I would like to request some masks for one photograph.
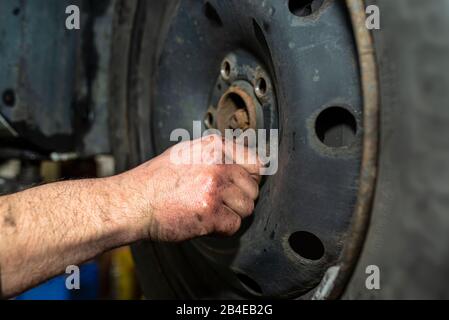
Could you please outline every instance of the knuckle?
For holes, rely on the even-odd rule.
[[[254,210],[254,201],[253,201],[249,199],[245,198],[241,201],[242,209],[243,207],[243,212],[245,216],[248,216],[252,214]]]
[[[250,186],[251,190],[251,195],[253,199],[254,200],[258,198],[260,192],[260,188],[259,185],[252,176],[249,176],[247,181],[249,186]]]
[[[203,201],[202,199],[204,213],[209,214],[215,213],[218,210],[220,202],[217,194],[205,193],[203,196]]]
[[[227,174],[228,174],[228,167],[230,166],[224,165],[215,165],[214,168],[214,174],[221,179],[221,178]]]
[[[253,200],[257,199],[259,196],[260,191],[259,187],[258,183],[257,185],[253,180],[252,182],[254,186],[253,191]]]
[[[236,202],[239,208],[244,209],[242,210],[246,211],[248,207],[247,201],[245,197],[241,192],[238,196],[238,198],[236,195]]]
[[[240,229],[241,225],[241,219],[235,215],[232,215],[221,224],[221,230],[220,230],[223,234],[231,236],[233,235]]]
[[[231,234],[235,234],[240,228],[241,226],[241,222],[242,222],[240,218],[236,217],[235,218],[233,222],[231,222],[230,226],[230,230]]]
[[[253,201],[245,192],[241,191],[240,192],[238,196],[238,204],[243,208],[246,210],[250,210],[253,206]]]
[[[228,182],[226,178],[227,177],[226,172],[226,168],[223,166],[218,165],[214,166],[210,173],[210,174],[209,178],[211,187],[211,191],[216,192],[221,190],[226,186]]]
[[[254,200],[258,197],[259,193],[259,186],[254,180],[251,176],[245,176],[245,179],[243,183],[245,185],[245,189],[247,192],[249,197]]]
[[[223,185],[225,180],[224,179],[220,166],[212,166],[205,172],[203,181],[205,186],[207,186],[206,192],[211,193],[215,193],[219,190],[220,190]]]
[[[254,212],[255,206],[255,205],[254,201],[250,200],[249,202],[248,200],[248,208],[247,206],[248,212],[247,210],[248,215],[250,215]]]
[[[216,171],[212,171],[209,175],[208,179],[209,181],[209,186],[208,191],[214,191],[219,188],[220,182],[220,176],[219,176],[214,172]]]
[[[204,226],[200,228],[198,234],[198,236],[205,236],[211,233],[211,230],[206,226]]]
[[[211,178],[211,182],[206,191],[206,195],[213,198],[218,196],[220,193],[221,186],[222,184],[220,180],[221,179],[214,177],[216,178]]]
[[[235,176],[240,176],[245,177],[246,173],[246,171],[242,166],[237,164],[234,164],[229,166],[234,172],[237,175]]]
[[[210,167],[209,175],[210,173],[211,178],[217,180],[217,179],[221,179],[221,175],[223,174],[223,167],[219,165],[214,165]]]

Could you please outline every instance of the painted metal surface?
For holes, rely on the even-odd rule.
[[[4,0],[0,2],[0,91],[2,98],[0,102],[0,114],[18,134],[20,138],[42,152],[60,152],[77,151],[85,155],[109,151],[107,110],[109,59],[110,31],[112,27],[112,7],[116,1],[110,0],[91,1],[85,0],[48,0],[38,1]],[[81,30],[68,30],[65,25],[67,16],[66,7],[70,5],[77,5],[81,10]]]

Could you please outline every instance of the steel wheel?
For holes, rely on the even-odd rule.
[[[134,248],[146,295],[150,298],[250,298],[265,297],[288,298],[324,298],[337,296],[345,284],[359,251],[367,221],[375,174],[375,159],[377,136],[377,104],[376,79],[369,34],[356,24],[364,23],[362,1],[348,1],[348,6],[342,1],[323,0],[295,1],[210,1],[172,1],[161,5],[143,1],[127,5],[134,29],[129,58],[128,93],[122,97],[129,105],[128,118],[134,126],[130,134],[132,163],[139,163],[171,146],[170,133],[177,128],[192,129],[192,121],[202,121],[206,127],[234,127],[279,128],[279,172],[265,180],[253,218],[246,222],[241,232],[231,239],[204,238],[179,245],[141,243]],[[223,122],[225,112],[236,112],[234,124]],[[242,100],[244,105],[233,102],[225,103],[231,94]],[[363,104],[369,94],[370,104]]]

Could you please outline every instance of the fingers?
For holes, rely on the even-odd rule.
[[[214,224],[214,230],[218,233],[224,235],[232,235],[238,231],[242,223],[242,219],[246,218],[252,214],[254,210],[254,201],[258,198],[259,189],[258,185],[247,171],[238,165],[222,165],[216,172],[219,176],[221,181],[220,186],[215,192],[213,197],[209,198],[219,202],[209,207],[212,211],[208,210]]]
[[[196,152],[192,152],[203,161],[199,163],[216,164],[226,164],[228,165],[235,164],[239,165],[251,174],[251,175],[255,181],[260,182],[260,173],[261,169],[264,165],[263,164],[258,156],[255,148],[247,148],[244,144],[238,143],[234,140],[228,139],[224,137],[215,135],[211,135],[194,142],[194,145],[198,144],[199,156]]]
[[[230,181],[242,190],[250,199],[255,200],[259,197],[259,180],[260,176],[253,176],[248,173],[245,169],[238,165],[234,165],[231,169],[230,174]]]
[[[223,149],[225,160],[232,163],[237,164],[256,177],[258,177],[260,173],[260,169],[264,166],[263,165],[258,156],[256,150],[252,148],[248,148],[241,144],[238,144],[234,141],[223,138],[224,145]]]
[[[245,218],[251,215],[254,209],[254,200],[248,197],[245,192],[243,192],[240,188],[235,185],[231,185],[224,190],[222,195],[223,203],[237,214],[242,218]]]
[[[240,229],[242,221],[241,217],[231,209],[225,205],[221,207],[221,208],[217,215],[216,223],[215,227],[216,233],[227,236],[232,236]]]
[[[231,140],[217,140],[215,136],[192,143],[199,146],[191,152],[201,160],[208,159],[205,166],[191,166],[185,167],[195,173],[193,177],[203,177],[204,179],[185,180],[192,182],[194,188],[184,190],[188,193],[193,190],[201,190],[200,201],[195,202],[192,206],[192,212],[196,214],[200,213],[199,218],[195,215],[191,215],[194,224],[206,226],[205,230],[225,235],[232,235],[238,231],[243,220],[253,213],[256,200],[259,194],[259,187],[261,163],[255,151],[237,143]],[[208,187],[204,189],[204,182],[195,187],[196,180],[201,181],[209,181]],[[228,160],[224,163],[220,161],[221,156]],[[197,207],[197,203],[201,203],[201,207]],[[202,160],[198,162],[199,164],[203,164]],[[198,235],[203,235],[203,231]],[[219,149],[217,153],[215,148]]]

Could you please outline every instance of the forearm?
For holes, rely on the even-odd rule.
[[[217,164],[174,164],[169,151],[136,168],[117,176],[104,179],[64,182],[46,185],[0,198],[0,260],[1,292],[4,297],[9,297],[65,271],[67,266],[80,264],[107,250],[143,239],[150,239],[156,241],[179,242],[210,234],[232,235],[237,232],[243,219],[252,214],[259,191],[258,186],[260,164],[223,165],[220,160],[225,157],[233,157],[233,153],[220,156]],[[212,136],[182,144],[181,148],[195,159],[209,158],[211,147],[219,146],[219,152],[226,152],[227,148],[223,148],[224,140],[219,136]]]
[[[0,270],[2,294],[7,297],[14,295],[47,279],[63,272],[68,265],[80,264],[110,249],[139,240],[142,236],[132,225],[127,217],[132,217],[131,209],[126,206],[127,202],[117,179],[100,179],[63,182],[46,185],[8,196],[0,197]]]

